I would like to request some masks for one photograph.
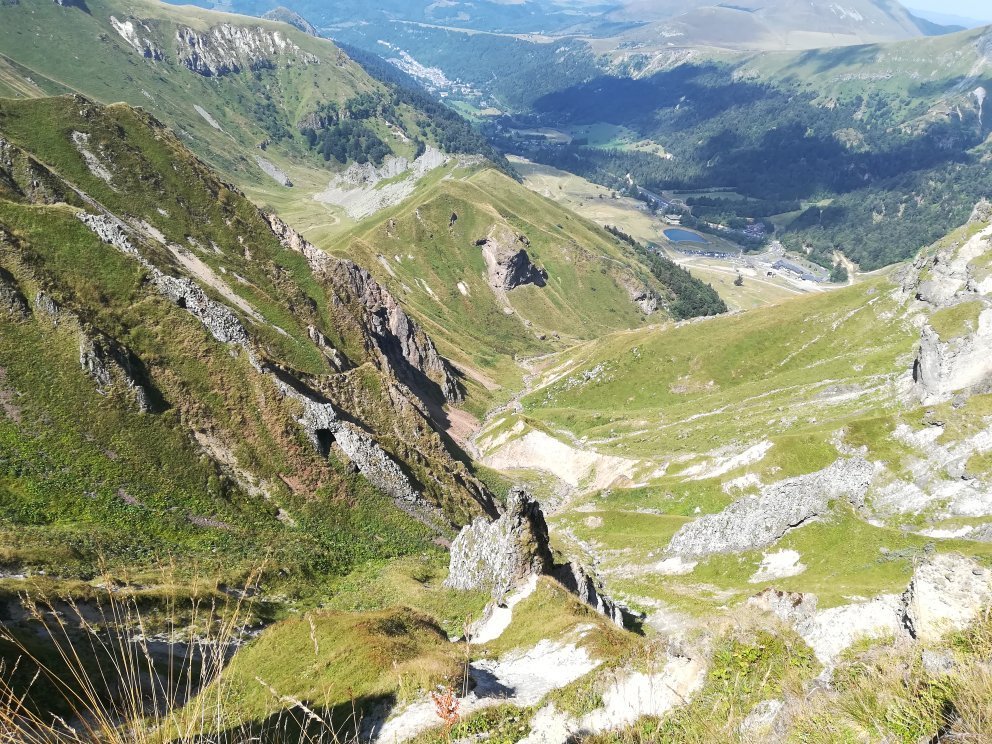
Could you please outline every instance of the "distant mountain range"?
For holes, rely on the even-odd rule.
[[[492,0],[453,0],[443,3],[384,1],[372,9],[354,0],[329,4],[314,0],[287,0],[287,5],[330,35],[350,29],[359,21],[366,29],[402,23],[417,23],[492,33],[588,37],[613,40],[618,48],[643,47],[701,46],[736,49],[803,49],[901,40],[944,33],[971,25],[956,18],[946,22],[926,15],[914,15],[896,0],[813,0],[801,3],[785,0],[622,0],[618,3],[552,0],[525,0],[509,3]],[[201,0],[200,4],[259,16],[278,7],[278,0],[228,0],[222,4]]]
[[[975,28],[987,25],[992,24],[992,17],[984,19],[979,19],[970,17],[915,8],[909,8],[910,12],[917,17],[934,23],[950,27]]]
[[[620,38],[627,46],[634,44],[649,46],[710,46],[740,49],[800,49],[893,41],[943,33],[949,30],[933,22],[916,17],[896,0],[847,0],[840,2],[821,0],[799,3],[788,0],[735,0],[731,2],[715,2],[711,0],[650,0],[628,0],[621,9],[611,12],[608,17],[615,20],[638,22],[638,28],[622,33]]]

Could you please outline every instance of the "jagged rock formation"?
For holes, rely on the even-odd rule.
[[[25,319],[30,312],[26,298],[22,293],[15,277],[0,266],[0,311],[13,319]]]
[[[416,392],[430,396],[434,387],[443,400],[450,403],[461,401],[463,394],[453,370],[437,351],[432,341],[406,313],[392,295],[374,280],[368,271],[349,261],[338,261],[331,273],[339,297],[344,303],[363,307],[362,319],[377,354],[391,369],[399,380]]]
[[[934,556],[918,566],[910,583],[902,598],[903,609],[902,613],[903,623],[911,636],[925,642],[935,641],[945,633],[964,629],[979,613],[986,610],[992,603],[992,572],[972,559],[957,555],[946,554]]]
[[[320,64],[320,59],[315,55],[304,51],[278,31],[274,31],[258,26],[241,26],[225,23],[213,27],[203,34],[187,27],[179,27],[176,32],[176,50],[179,61],[192,71],[208,77],[275,67],[275,58],[282,58],[288,65],[297,64],[305,65]]]
[[[89,334],[82,331],[80,338],[79,363],[82,369],[96,382],[98,391],[105,394],[111,390],[115,384],[122,383],[140,412],[145,413],[152,409],[149,394],[141,382],[140,363],[130,350],[101,334]]]
[[[34,300],[33,309],[35,313],[44,316],[53,325],[58,325],[61,313],[61,308],[55,300],[43,291],[38,291]]]
[[[503,515],[491,522],[480,517],[462,529],[451,546],[450,569],[445,585],[455,589],[489,591],[496,602],[501,603],[514,587],[529,576],[549,573],[553,566],[547,523],[538,503],[521,489],[510,489]]]
[[[150,35],[152,31],[144,21],[127,19],[122,21],[111,15],[110,22],[122,39],[139,54],[145,58],[155,61],[160,61],[164,59],[163,51],[147,36],[142,36],[139,32],[139,27]]]
[[[304,255],[315,273],[327,280],[335,295],[336,304],[342,308],[349,308],[362,326],[363,335],[370,341],[369,351],[400,381],[421,397],[431,402],[441,401],[453,403],[463,400],[463,392],[452,367],[440,354],[427,334],[411,319],[392,295],[374,279],[370,273],[353,262],[332,257],[311,244],[276,216],[266,213],[266,218],[282,245]]]
[[[309,35],[315,36],[319,35],[317,28],[303,17],[294,11],[283,6],[279,6],[265,13],[262,17],[264,19],[286,23]]]
[[[526,236],[517,234],[506,225],[494,225],[486,236],[476,241],[475,245],[481,247],[487,265],[489,285],[496,291],[506,291],[525,284],[532,284],[539,287],[545,286],[548,278],[547,272],[533,264],[526,249],[531,243]]]
[[[332,403],[322,398],[314,391],[308,390],[298,381],[290,381],[277,375],[279,389],[289,398],[297,402],[303,411],[296,419],[317,450],[323,455],[328,455],[333,444],[337,444],[341,450],[362,474],[379,489],[397,500],[409,503],[419,502],[420,496],[402,470],[370,436],[351,423],[342,420]]]
[[[620,627],[625,627],[632,614],[628,608],[618,603],[603,593],[602,586],[588,570],[578,563],[573,561],[566,564],[556,566],[552,572],[552,576],[567,589],[588,605],[607,617]]]
[[[820,516],[828,511],[831,500],[844,497],[857,507],[862,507],[873,475],[873,465],[862,458],[840,459],[827,468],[818,472],[785,480],[765,487],[759,495],[740,499],[719,513],[707,515],[685,525],[675,534],[666,549],[666,553],[686,558],[697,558],[717,553],[745,551],[770,545],[789,531]]]
[[[478,518],[460,532],[452,544],[448,578],[444,584],[455,589],[489,591],[496,604],[502,604],[512,589],[532,575],[550,575],[581,600],[623,627],[633,614],[630,610],[603,594],[601,586],[590,571],[576,562],[555,565],[550,546],[548,526],[539,504],[522,489],[514,488],[509,491],[504,513],[493,522]]]
[[[930,254],[924,253],[914,264],[902,289],[926,314],[964,312],[974,316],[975,322],[960,335],[944,339],[927,318],[922,328],[920,344],[913,367],[913,379],[916,393],[923,402],[929,404],[943,401],[960,392],[975,392],[992,383],[992,266],[990,266],[992,227],[985,227],[962,244],[953,245]],[[970,222],[988,224],[992,219],[992,204],[983,201],[977,205]]]

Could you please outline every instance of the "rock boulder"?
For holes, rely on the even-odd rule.
[[[698,558],[717,553],[738,552],[764,547],[775,542],[786,533],[826,513],[832,500],[843,497],[857,507],[862,506],[874,473],[872,464],[861,458],[840,459],[822,471],[789,479],[765,487],[758,496],[749,496],[735,502],[721,512],[704,516],[683,526],[674,536],[666,549],[667,554],[688,558]]]
[[[494,290],[501,291],[511,290],[521,285],[530,284],[540,287],[546,286],[548,276],[547,271],[535,265],[531,260],[527,250],[531,242],[524,236],[516,233],[506,225],[493,225],[486,237],[476,240],[476,245],[480,246],[487,265],[489,283]]]
[[[910,583],[902,598],[904,625],[913,637],[925,642],[935,641],[948,632],[962,630],[982,612],[992,606],[992,570],[982,566],[973,559],[954,554],[937,554],[918,566]]]

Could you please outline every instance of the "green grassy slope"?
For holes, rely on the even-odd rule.
[[[612,590],[649,605],[658,600],[691,613],[708,613],[749,596],[757,589],[752,579],[767,552],[793,550],[802,557],[803,571],[774,581],[776,588],[817,593],[822,607],[843,604],[848,598],[902,590],[918,557],[933,549],[936,535],[938,548],[990,557],[989,544],[952,538],[962,526],[986,524],[987,518],[944,512],[950,502],[940,497],[924,508],[892,512],[890,489],[919,478],[936,480],[924,489],[955,481],[936,464],[924,466],[933,451],[912,438],[936,431],[935,447],[956,451],[989,426],[989,395],[977,394],[937,406],[923,406],[907,390],[922,317],[906,310],[906,299],[891,273],[854,286],[736,315],[610,335],[547,359],[519,411],[497,415],[479,438],[483,453],[503,463],[517,440],[539,448],[549,435],[560,443],[543,465],[539,454],[527,460],[534,467],[579,473],[578,493],[552,519],[560,535],[576,549],[596,556]],[[840,507],[816,524],[795,530],[768,548],[708,557],[678,576],[657,565],[675,532],[701,515],[715,513],[775,482],[821,470],[842,457],[865,456],[877,467],[866,513]],[[949,338],[973,332],[977,313],[972,303],[964,302],[926,317]],[[583,457],[622,458],[596,466],[615,473],[611,489],[595,488]],[[968,463],[968,478],[986,478],[986,456],[981,444]],[[980,221],[950,235],[941,246],[961,246],[984,225]]]
[[[404,203],[353,229],[328,249],[354,258],[372,271],[421,320],[449,358],[476,372],[474,385],[487,378],[499,385],[519,386],[519,371],[514,358],[541,355],[617,329],[637,327],[665,315],[645,316],[631,299],[627,284],[651,288],[661,296],[663,305],[675,296],[655,280],[634,253],[592,223],[526,189],[493,168],[485,167],[435,173]],[[528,238],[527,252],[533,262],[548,271],[547,286],[524,285],[500,294],[488,284],[485,259],[476,241],[502,225]],[[466,382],[473,384],[471,372]]]
[[[93,214],[106,210],[136,227],[130,237],[149,261],[167,274],[194,276],[215,301],[227,304],[248,331],[256,357],[283,370],[283,376],[321,391],[344,415],[366,429],[457,522],[475,511],[466,465],[456,461],[413,400],[398,391],[393,375],[375,362],[357,310],[338,299],[339,287],[312,273],[303,256],[282,246],[259,212],[240,193],[225,186],[171,134],[144,114],[124,105],[101,108],[72,97],[0,104],[0,132],[6,141],[0,202],[0,263],[30,307],[29,315],[0,324],[4,411],[0,421],[3,440],[4,562],[10,568],[43,567],[61,576],[89,576],[99,556],[137,568],[170,553],[214,565],[221,576],[236,579],[268,555],[290,585],[308,592],[366,560],[426,549],[433,533],[394,507],[334,451],[328,459],[315,450],[295,421],[300,412],[247,359],[216,340],[194,317],[156,292],[143,265],[97,238],[77,217],[80,207]],[[130,394],[119,381],[103,391],[80,367],[80,337],[103,337],[129,352],[151,401],[149,414],[137,412]],[[307,331],[317,328],[355,367],[336,374]],[[93,173],[73,140],[72,132],[87,134],[89,150],[109,172],[109,183]],[[53,320],[37,293],[51,297],[60,309]]]
[[[344,103],[364,92],[386,100],[387,92],[327,40],[315,38],[285,24],[186,7],[179,8],[150,0],[93,0],[83,9],[44,3],[6,4],[0,11],[0,96],[30,96],[74,92],[104,103],[121,101],[149,110],[181,136],[185,144],[238,185],[279,193],[283,190],[259,168],[254,156],[261,155],[279,165],[299,185],[321,185],[327,178],[324,161],[308,149],[297,125],[320,106]],[[299,48],[297,52],[271,55],[270,61],[243,71],[207,77],[187,69],[178,58],[176,32],[186,27],[203,34],[222,24],[278,36]],[[389,127],[394,124],[412,135],[420,134],[412,107],[400,105],[394,121],[373,120],[373,128],[398,154],[413,155],[413,144]],[[131,22],[140,38],[150,40],[164,58],[150,60],[131,47],[113,25],[112,17],[120,23]],[[199,106],[215,121],[217,128],[194,107]],[[262,142],[269,143],[264,153],[258,147]]]

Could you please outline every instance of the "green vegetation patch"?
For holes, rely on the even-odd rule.
[[[984,302],[978,300],[960,303],[956,305],[936,311],[930,315],[929,324],[938,335],[941,341],[946,343],[956,338],[964,336],[977,330],[979,316],[985,308]]]

